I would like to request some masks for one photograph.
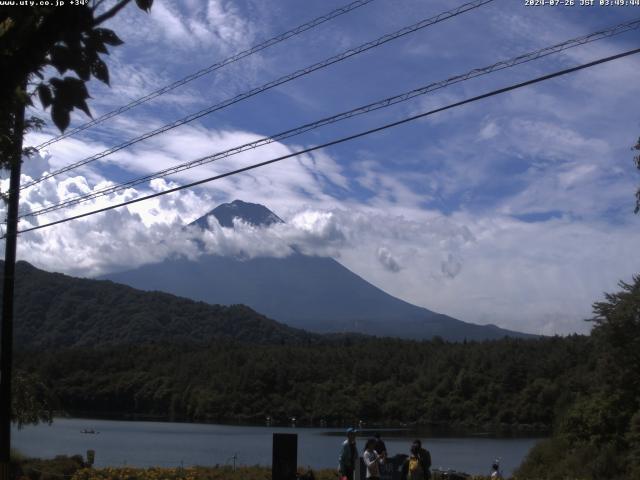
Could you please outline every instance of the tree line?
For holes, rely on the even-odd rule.
[[[605,301],[594,303],[594,327],[591,335],[592,349],[588,358],[583,359],[584,363],[592,363],[593,371],[585,390],[580,392],[567,410],[554,419],[555,427],[551,438],[535,447],[518,472],[522,478],[546,478],[551,479],[582,478],[633,479],[640,478],[640,276],[634,276],[632,283],[621,283],[619,292],[606,295]]]
[[[413,424],[466,429],[509,429],[549,431],[558,413],[563,411],[587,388],[596,362],[583,360],[591,357],[592,342],[587,336],[574,336],[566,338],[544,338],[536,340],[508,339],[484,342],[450,343],[439,340],[419,342],[389,339],[346,339],[314,345],[260,345],[245,343],[216,342],[206,345],[160,343],[26,352],[17,358],[22,369],[47,380],[62,408],[72,413],[146,416],[197,421],[262,423],[268,418],[283,423],[294,417],[302,424],[346,425],[360,422],[389,425]]]

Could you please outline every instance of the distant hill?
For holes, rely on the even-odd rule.
[[[162,291],[213,304],[244,304],[270,317],[294,327],[317,332],[355,332],[373,335],[417,339],[428,339],[438,336],[452,341],[496,339],[506,336],[517,337],[534,337],[523,333],[502,329],[493,325],[478,325],[469,323],[413,305],[390,295],[368,282],[331,258],[294,254],[285,258],[264,258],[242,259],[212,255],[203,255],[194,261],[182,258],[170,259],[123,272],[108,274],[105,278],[144,290]],[[191,224],[207,229],[210,221],[217,221],[224,227],[233,227],[233,219],[237,218],[259,227],[266,227],[283,220],[264,206],[236,200],[219,206]]]
[[[168,342],[175,343],[206,343],[216,339],[263,344],[305,344],[317,342],[320,337],[273,321],[243,305],[224,306],[207,304],[158,292],[145,292],[111,282],[76,278],[61,274],[42,271],[25,262],[18,262],[16,268],[15,313],[14,337],[16,349],[52,348]]]

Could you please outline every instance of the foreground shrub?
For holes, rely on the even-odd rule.
[[[69,456],[62,455],[57,456],[53,459],[40,459],[26,458],[18,454],[13,457],[13,470],[14,478],[22,480],[57,480],[68,479],[78,471],[86,467],[83,457],[79,455]]]

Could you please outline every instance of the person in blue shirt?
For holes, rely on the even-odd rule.
[[[354,480],[354,473],[359,457],[356,442],[356,431],[353,427],[352,428],[347,429],[347,438],[342,445],[339,457],[339,473],[342,480],[346,477],[346,480]]]

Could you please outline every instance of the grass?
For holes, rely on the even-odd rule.
[[[70,456],[59,456],[49,460],[32,459],[16,454],[14,458],[14,480],[271,480],[271,467],[255,466],[251,467],[245,466],[234,469],[230,466],[201,467],[203,466],[168,468],[153,467],[149,468],[120,467],[90,468],[80,455]],[[309,472],[299,468],[300,480],[338,480],[338,475],[335,469],[328,469],[312,470],[312,477],[308,476]],[[488,477],[471,477],[467,480],[481,480]],[[439,480],[437,475],[433,475],[432,480]]]

